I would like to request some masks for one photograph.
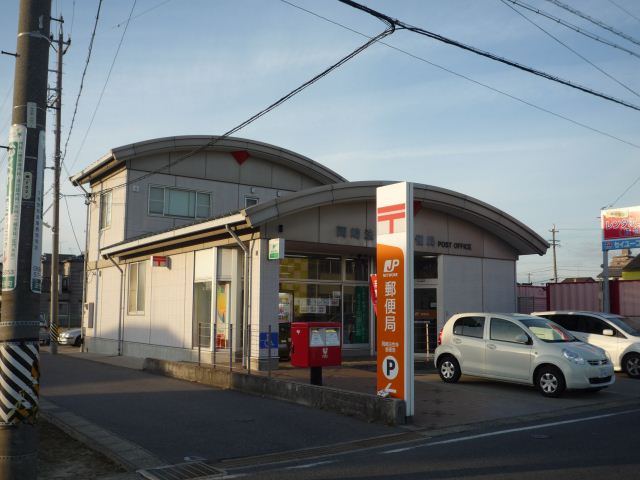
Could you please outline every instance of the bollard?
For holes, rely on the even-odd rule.
[[[250,376],[251,372],[251,326],[249,323],[247,326],[247,349],[246,347],[247,355],[247,367],[248,373]]]
[[[233,327],[231,323],[229,325],[229,339],[228,343],[229,353],[229,368],[230,372],[232,371],[233,357],[232,359],[233,348],[232,350],[233,338]]]
[[[201,335],[202,323],[198,321],[198,334],[197,338],[198,346],[198,366],[202,365],[201,364],[201,339],[202,341]]]
[[[271,325],[269,325],[268,328],[267,344],[268,348],[268,377],[271,377]]]
[[[213,329],[213,367],[216,368],[216,359],[217,339],[217,324],[218,323],[214,322]]]

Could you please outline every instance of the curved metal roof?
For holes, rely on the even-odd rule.
[[[209,150],[232,152],[238,150],[243,150],[272,162],[292,169],[308,176],[323,184],[332,184],[346,181],[346,179],[332,170],[309,158],[289,150],[262,142],[236,137],[227,137],[195,135],[167,137],[153,139],[122,146],[110,150],[107,154],[69,179],[75,185],[83,184],[92,181],[123,167],[126,160],[146,155],[171,151],[189,151],[202,148]],[[214,145],[205,147],[208,143],[214,141]]]
[[[543,255],[549,247],[548,243],[531,229],[508,214],[478,199],[449,190],[429,185],[414,184],[414,201],[420,201],[427,208],[445,213],[476,225],[500,238],[512,247],[519,255],[530,254]],[[376,188],[395,182],[383,181],[366,181],[331,184],[313,188],[294,193],[247,208],[244,212],[250,225],[256,225],[311,208],[334,204],[363,200],[376,200]]]

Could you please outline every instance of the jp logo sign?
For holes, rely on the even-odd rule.
[[[399,364],[396,358],[392,356],[386,356],[383,360],[382,368],[384,376],[389,380],[394,380],[397,376],[399,372]]]
[[[392,272],[399,266],[400,262],[400,260],[396,259],[392,259],[388,260],[385,260],[383,269],[384,273],[388,273]]]

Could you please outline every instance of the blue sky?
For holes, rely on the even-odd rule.
[[[323,163],[351,180],[404,180],[439,186],[467,194],[500,208],[548,238],[555,223],[562,246],[557,253],[560,277],[597,275],[601,265],[599,209],[612,203],[640,176],[640,149],[571,123],[443,70],[447,69],[636,145],[640,145],[640,112],[568,88],[410,32],[399,31],[384,41],[432,63],[422,61],[383,45],[376,44],[293,99],[237,134],[291,149]],[[92,127],[88,128],[134,0],[108,0],[103,3],[93,53],[65,163],[73,174],[117,146],[156,137],[187,134],[219,134],[225,132],[365,42],[363,37],[277,0],[139,0]],[[396,18],[639,105],[640,99],[535,27],[499,0],[397,1],[370,0],[363,3]],[[63,139],[67,134],[99,0],[53,0],[53,14],[65,16],[65,32],[71,33],[72,45],[65,57]],[[640,58],[589,39],[531,12],[518,10],[635,92],[640,92]],[[629,35],[640,37],[640,4],[632,0],[614,0],[633,17],[608,0],[564,0],[571,5]],[[378,20],[333,0],[290,0],[295,4],[373,37],[385,27]],[[543,0],[524,1],[640,54],[640,47]],[[0,139],[8,136],[14,59],[4,55],[0,59]],[[546,281],[553,277],[551,254],[544,257],[525,256],[518,263],[518,280]],[[18,0],[4,2],[0,25],[0,48],[15,51]],[[69,198],[72,221],[83,247],[85,214],[81,198]],[[78,253],[63,201],[62,208],[62,253]],[[614,206],[640,205],[640,182],[636,183]],[[78,193],[67,182],[62,190],[69,194]],[[52,134],[47,156],[53,156]],[[52,183],[49,169],[45,185]]]

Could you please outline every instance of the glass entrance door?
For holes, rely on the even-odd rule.
[[[437,288],[432,287],[428,288],[414,288],[414,353],[418,356],[424,357],[428,355],[432,355],[437,345]]]

